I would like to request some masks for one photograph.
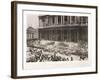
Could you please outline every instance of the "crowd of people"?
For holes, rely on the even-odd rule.
[[[73,57],[72,57],[69,55],[66,56],[62,54],[60,55],[59,56],[60,52],[58,52],[51,50],[40,48],[36,47],[32,48],[34,47],[29,47],[29,50],[27,52],[27,62],[38,62],[51,61],[73,61]]]
[[[40,43],[37,45],[32,46],[28,47],[27,48],[27,57],[26,61],[29,62],[38,62],[53,61],[67,61],[82,60],[86,60],[88,57],[87,46],[86,45],[88,44],[84,44],[83,46],[82,42],[79,47],[79,44],[73,43],[68,43],[66,44],[62,42],[58,43],[60,44],[53,42],[49,43],[51,42],[45,43],[45,41],[43,45],[43,41],[41,45],[40,44]]]

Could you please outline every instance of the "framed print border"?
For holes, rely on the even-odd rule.
[[[67,4],[63,4],[49,3],[32,2],[17,1],[12,1],[11,4],[11,77],[14,78],[30,78],[35,77],[33,78],[38,77],[45,77],[56,76],[60,76],[73,75],[88,74],[93,74],[98,72],[98,64],[97,66],[98,62],[98,53],[97,55],[98,47],[97,48],[98,41],[98,31],[97,33],[98,29],[98,16],[97,18],[98,14],[98,10],[97,6],[83,5],[79,5]],[[17,23],[18,19],[18,13],[17,15],[18,9],[17,11],[18,7],[17,5],[19,4],[28,5],[36,5],[49,6],[62,7],[66,7],[64,8],[68,7],[75,8],[73,7],[78,8],[83,8],[88,9],[86,8],[94,9],[96,10],[95,17],[95,31],[96,29],[95,34],[95,42],[96,40],[95,45],[95,50],[96,48],[95,52],[96,50],[95,55],[95,71],[85,72],[68,73],[64,72],[65,73],[54,73],[50,74],[46,73],[44,76],[44,74],[38,75],[32,75],[34,74],[25,76],[19,76],[18,73],[18,40],[17,42],[18,38],[18,34],[17,36],[18,30],[18,21]],[[24,8],[23,12],[25,10]],[[21,52],[20,54],[22,54]]]

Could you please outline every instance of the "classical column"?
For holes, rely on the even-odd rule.
[[[69,32],[70,31],[66,30],[66,40],[69,41]]]
[[[50,29],[50,36],[49,37],[51,41],[52,39],[52,33]]]
[[[69,39],[69,43],[71,40],[71,30],[69,30],[69,38],[68,36]]]
[[[49,15],[48,19],[49,27],[51,24],[51,17]]]
[[[55,40],[57,40],[57,28],[55,32],[55,38],[56,36]]]
[[[75,23],[74,24],[78,23],[77,22],[76,18],[77,18],[75,15],[75,22],[74,20]]]
[[[46,20],[47,24],[46,26],[48,26],[49,23],[48,20],[49,22],[48,17],[47,15],[46,18],[47,22]]]
[[[51,16],[49,16],[49,26],[51,26]]]
[[[61,16],[61,26],[63,23],[63,16]]]
[[[69,21],[70,21],[69,23],[70,25],[72,21],[71,20],[72,16],[69,16]]]
[[[79,40],[79,33],[77,29],[77,43]]]
[[[65,22],[65,16],[63,16],[63,25]]]
[[[58,16],[55,16],[55,25],[58,24]]]
[[[58,25],[58,16],[56,16],[56,22]]]
[[[53,23],[52,20],[53,22],[53,17],[51,15],[51,25],[52,27]]]
[[[61,42],[62,40],[62,36],[63,38],[62,33],[62,28],[60,29],[61,31]]]
[[[81,16],[80,18],[80,24],[84,23],[83,22],[83,18]]]
[[[50,20],[48,15],[48,27],[50,24]]]

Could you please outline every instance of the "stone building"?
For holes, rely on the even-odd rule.
[[[53,15],[41,15],[43,16],[39,16],[39,30],[38,28],[39,34],[39,39],[49,40],[58,41],[65,41],[72,42],[76,42],[81,40],[82,41],[88,41],[88,17],[84,16],[69,16]]]
[[[38,29],[34,29],[33,27],[28,27],[27,30],[27,46],[33,46],[33,42],[39,38],[38,33]]]

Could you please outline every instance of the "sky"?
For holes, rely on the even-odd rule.
[[[29,27],[30,26],[34,28],[38,28],[39,26],[39,21],[38,17],[39,15],[27,14],[27,26]]]

